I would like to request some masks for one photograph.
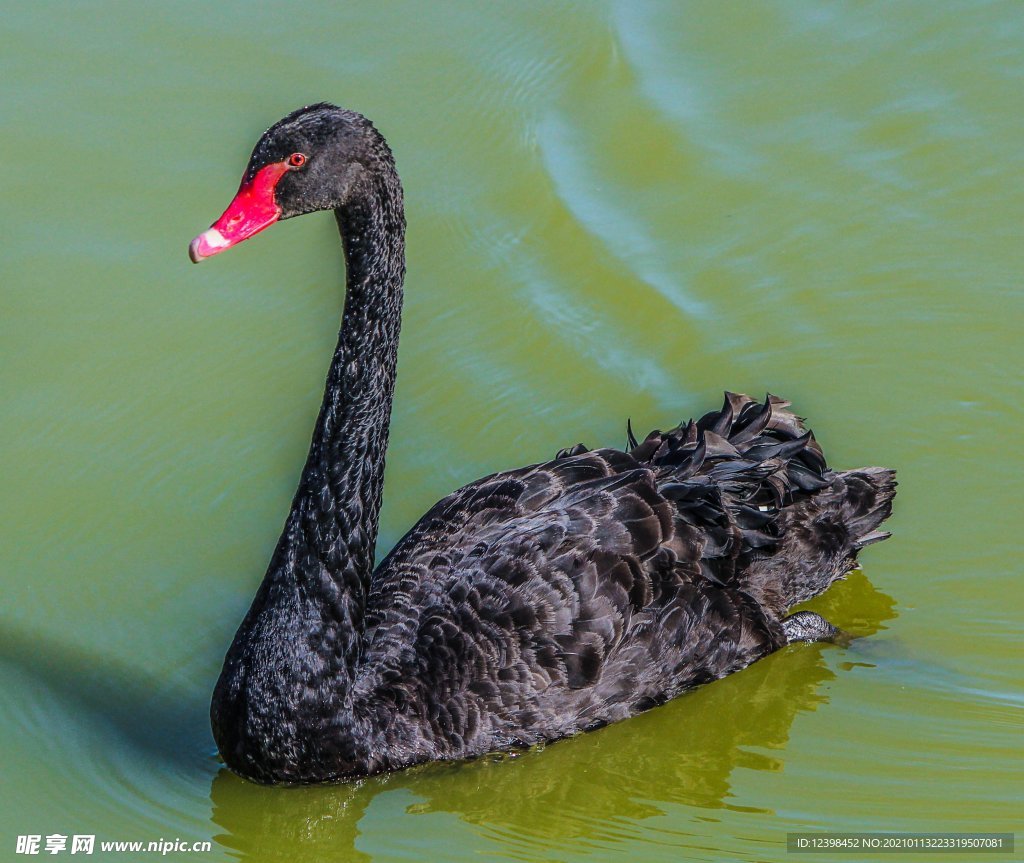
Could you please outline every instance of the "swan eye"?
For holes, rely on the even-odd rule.
[[[288,158],[288,163],[291,167],[298,168],[303,166],[306,161],[306,156],[301,153],[294,153]]]

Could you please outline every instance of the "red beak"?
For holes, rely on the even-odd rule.
[[[289,169],[288,163],[284,161],[264,165],[249,182],[243,181],[236,195],[222,215],[210,228],[199,235],[190,243],[189,256],[194,263],[217,254],[245,240],[268,227],[278,220],[281,212],[275,200],[275,189],[279,180]]]

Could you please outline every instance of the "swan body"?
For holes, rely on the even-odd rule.
[[[404,273],[404,216],[401,188],[390,151],[371,123],[359,114],[322,103],[300,109],[270,128],[255,147],[238,194],[221,219],[192,242],[193,261],[212,256],[279,220],[317,210],[334,209],[344,244],[347,274],[345,311],[323,403],[295,499],[264,580],[227,654],[210,709],[214,736],[227,766],[244,777],[263,783],[307,783],[351,778],[437,759],[455,759],[562,738],[631,716],[700,684],[722,677],[794,641],[827,638],[836,630],[815,614],[786,615],[791,607],[822,592],[852,568],[859,548],[889,535],[877,529],[892,509],[894,472],[876,467],[840,472],[829,469],[813,436],[780,398],[760,402],[729,392],[718,411],[618,450],[571,447],[544,463],[495,474],[457,490],[432,507],[374,570],[373,563],[398,342]]]

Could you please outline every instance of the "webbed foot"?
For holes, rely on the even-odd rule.
[[[783,619],[782,626],[788,643],[802,642],[837,641],[843,633],[820,615],[811,611],[799,611]]]

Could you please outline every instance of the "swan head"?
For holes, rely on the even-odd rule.
[[[263,134],[253,150],[237,193],[220,218],[191,242],[189,249],[190,259],[196,263],[234,246],[279,221],[319,210],[340,209],[384,166],[394,169],[390,150],[371,122],[360,114],[328,103],[318,103],[295,111],[273,125]]]

